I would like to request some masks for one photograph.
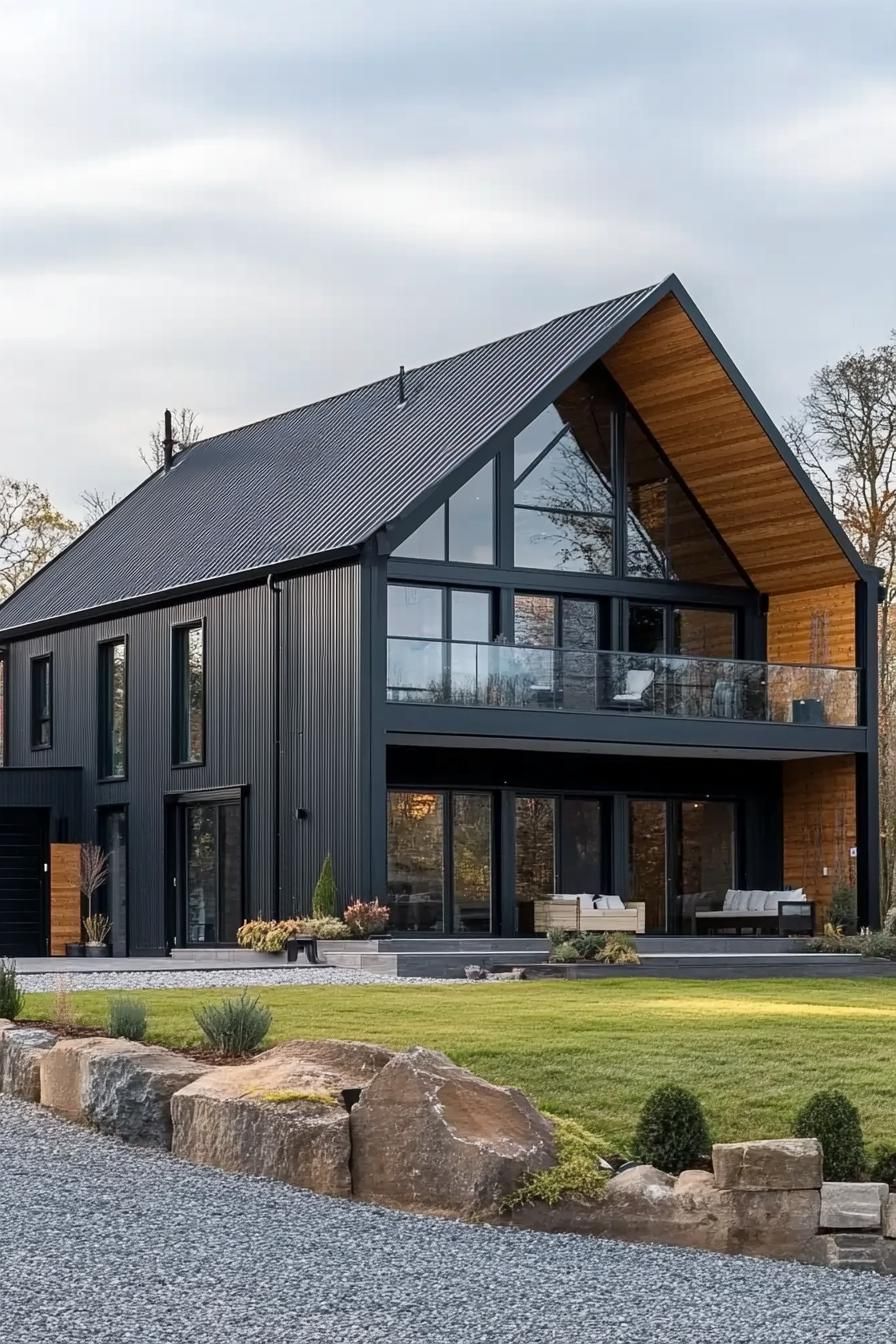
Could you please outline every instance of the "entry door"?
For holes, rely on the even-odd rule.
[[[237,931],[243,919],[242,806],[240,800],[183,802],[180,806],[180,886],[186,945],[201,946],[235,943]]]
[[[0,808],[0,955],[18,957],[46,955],[46,865],[48,861],[48,835],[46,814],[38,809],[14,809]]]
[[[396,932],[484,934],[491,932],[494,890],[494,806],[491,792],[393,790],[389,791],[387,899],[392,907],[391,928]]]

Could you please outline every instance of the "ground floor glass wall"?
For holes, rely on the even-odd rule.
[[[614,794],[598,796],[516,790],[396,789],[388,791],[388,901],[392,909],[391,927],[394,933],[475,934],[528,932],[532,926],[532,902],[555,893],[594,895],[612,893],[644,904],[647,933],[689,933],[694,906],[709,899],[720,904],[728,887],[737,885],[738,802],[728,799],[645,798]],[[624,846],[622,860],[613,846]]]

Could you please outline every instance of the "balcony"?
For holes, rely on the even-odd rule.
[[[858,676],[855,668],[776,664],[742,660],[523,646],[394,637],[388,639],[387,698],[390,703],[649,715],[667,718],[854,727],[858,725]]]

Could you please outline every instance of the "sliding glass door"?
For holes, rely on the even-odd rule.
[[[647,933],[690,933],[693,910],[698,903],[709,900],[720,904],[727,889],[736,885],[736,851],[737,805],[731,800],[692,800],[634,799],[629,801],[629,900],[645,904],[645,928]]]
[[[444,790],[422,791],[390,790],[388,797],[388,865],[387,900],[392,909],[392,932],[472,934],[487,934],[492,931],[494,895],[494,805],[491,793]]]

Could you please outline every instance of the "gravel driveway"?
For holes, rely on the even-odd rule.
[[[519,1233],[420,1218],[318,1197],[260,1180],[229,1176],[130,1148],[59,1121],[41,1109],[0,1097],[0,1339],[17,1344],[233,1344],[349,1344],[498,1344],[504,1342],[591,1344],[776,1344],[780,1341],[849,1344],[896,1336],[896,1284],[867,1275],[577,1238]]]
[[[467,985],[467,980],[436,981],[431,978],[389,976],[362,971],[332,967],[305,968],[284,966],[258,969],[233,967],[217,970],[177,971],[72,972],[67,970],[51,973],[19,971],[19,978],[27,992],[54,992],[62,979],[70,991],[96,990],[127,991],[149,989],[200,989],[226,987],[290,986],[311,984],[345,985],[392,984],[398,985],[437,984]]]

